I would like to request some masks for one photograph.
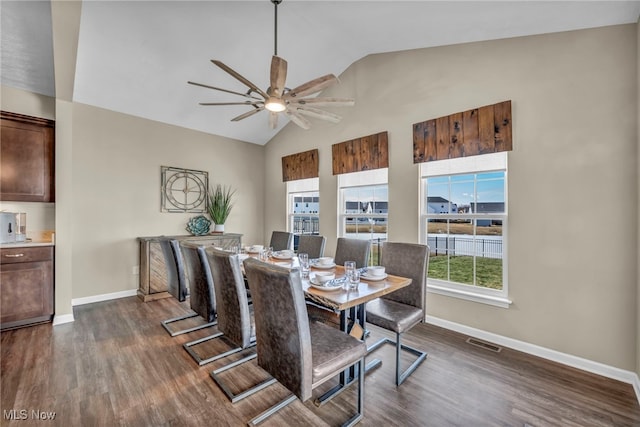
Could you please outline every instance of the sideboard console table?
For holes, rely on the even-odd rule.
[[[235,246],[241,247],[241,242],[242,234],[226,233],[222,234],[211,234],[199,236],[190,235],[139,237],[138,240],[140,244],[140,268],[138,296],[145,302],[163,298],[171,297],[168,288],[164,258],[159,242],[160,239],[169,238],[188,242],[197,243],[206,246],[213,246],[228,250]]]

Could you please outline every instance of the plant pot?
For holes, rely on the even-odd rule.
[[[214,227],[214,233],[224,233],[224,224],[215,224]]]

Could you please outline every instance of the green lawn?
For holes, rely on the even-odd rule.
[[[469,284],[473,284],[473,257],[467,256],[454,256],[449,258],[450,272],[450,278],[447,277],[447,256],[430,256],[428,277],[453,281],[458,283]],[[476,266],[477,270],[476,277],[476,285],[496,289],[502,289],[502,259],[484,258],[477,257],[476,260]]]

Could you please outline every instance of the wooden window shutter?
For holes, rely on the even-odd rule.
[[[332,145],[333,175],[383,168],[388,167],[388,133],[385,131],[379,133],[347,141]]]
[[[318,149],[315,149],[298,153],[282,157],[282,170],[283,182],[284,182],[309,178],[314,178],[319,176]]]
[[[512,150],[511,100],[482,107],[414,124],[413,131],[414,163],[420,163],[424,162],[470,156]]]

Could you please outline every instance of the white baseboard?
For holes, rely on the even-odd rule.
[[[493,343],[566,365],[616,380],[633,385],[635,393],[640,404],[640,380],[637,373],[621,369],[572,355],[503,336],[428,315],[425,322]]]
[[[54,315],[53,323],[53,327],[61,324],[69,323],[74,321],[74,316],[72,312],[71,314],[59,315]]]
[[[137,296],[137,289],[128,290],[112,293],[80,298],[72,299],[72,306],[77,306],[92,303],[110,300],[116,299],[133,296]]]

